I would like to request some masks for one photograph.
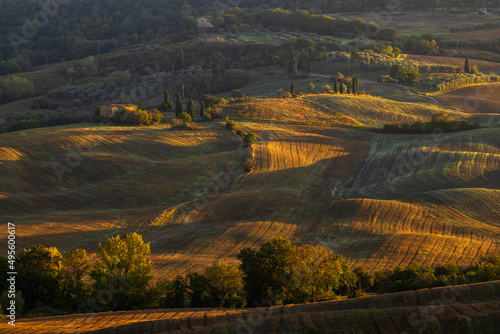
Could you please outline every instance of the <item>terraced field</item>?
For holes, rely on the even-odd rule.
[[[240,333],[350,333],[354,332],[373,333],[495,333],[500,319],[500,282],[497,282],[403,292],[342,301],[337,301],[241,310],[227,309],[167,309],[89,314],[18,320],[15,327],[0,323],[0,333],[38,333],[42,334],[57,333],[95,333]]]

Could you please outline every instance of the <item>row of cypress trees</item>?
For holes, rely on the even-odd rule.
[[[181,93],[177,93],[176,101],[175,106],[175,114],[178,118],[181,113],[185,112],[194,118],[196,112],[193,99],[189,98],[186,108],[184,108],[184,102],[183,104]],[[173,108],[173,103],[170,99],[168,90],[164,90],[164,100],[160,107],[161,110],[169,110]],[[205,106],[203,101],[201,101],[200,111],[200,115],[203,119],[205,112]]]
[[[334,85],[333,89],[334,93],[345,94],[343,93],[350,94],[356,94],[358,93],[359,83],[358,76],[356,75],[352,78],[351,82],[349,81],[345,81],[345,84],[343,78],[334,78]],[[290,92],[292,96],[296,96],[296,90],[294,82],[292,82],[291,85]]]

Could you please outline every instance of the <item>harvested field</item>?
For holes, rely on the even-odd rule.
[[[500,95],[500,85],[493,84],[491,85],[483,85],[461,88],[447,92],[438,96],[443,102],[452,107],[460,110],[466,113],[473,114],[500,114],[500,102],[498,98]]]
[[[446,36],[446,37],[451,40],[471,40],[486,41],[490,41],[494,39],[500,38],[500,29],[494,29],[490,30],[481,31],[464,33],[452,34]]]

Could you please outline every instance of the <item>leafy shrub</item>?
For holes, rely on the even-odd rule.
[[[240,98],[244,96],[244,95],[240,90],[236,89],[232,91],[231,92],[231,97],[236,98]]]
[[[212,118],[212,114],[206,111],[205,111],[203,115],[203,119],[206,120],[211,120]]]
[[[184,113],[180,113],[178,118],[183,122],[187,123],[191,123],[192,122],[192,118],[190,114],[186,113],[182,112]]]
[[[257,142],[258,141],[256,136],[255,133],[251,132],[247,134],[246,134],[243,140],[244,143],[246,147],[247,146],[251,145]]]
[[[37,119],[30,119],[26,120],[22,120],[17,122],[12,123],[7,129],[7,132],[19,131],[24,130],[36,128],[40,128],[39,120]]]
[[[233,130],[237,127],[236,123],[232,120],[230,120],[227,116],[226,118],[225,127],[229,130]]]
[[[180,119],[175,118],[174,120],[173,118],[171,125],[171,129],[176,130],[193,130],[197,128],[197,125],[193,122],[186,123]]]
[[[32,103],[30,107],[32,109],[48,109],[52,101],[51,99],[45,96],[43,96],[35,99]],[[55,108],[51,108],[53,109],[57,109],[57,107]]]
[[[228,101],[222,98],[218,98],[211,94],[203,94],[201,100],[203,101],[206,108],[214,107],[218,106],[222,106],[228,103]]]

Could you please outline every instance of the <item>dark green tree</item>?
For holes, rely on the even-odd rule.
[[[293,96],[297,95],[295,93],[295,85],[293,81],[291,84],[291,90],[290,88],[291,94]]]
[[[464,68],[464,72],[467,74],[469,74],[471,71],[470,66],[469,59],[468,56],[465,60]]]
[[[176,102],[175,111],[176,117],[179,117],[180,114],[183,113],[184,109],[184,106],[182,101],[181,92],[177,93],[177,98]]]
[[[245,274],[245,282],[244,286],[248,302],[250,306],[256,306],[256,302],[270,305],[282,302],[285,298],[284,293],[286,284],[288,283],[287,275],[290,271],[289,265],[292,248],[293,246],[289,240],[281,238],[275,238],[261,245],[258,251],[247,248],[241,250],[237,258],[241,261],[240,267]]]
[[[205,113],[205,106],[203,101],[201,101],[200,104],[200,115],[201,119],[204,119]]]
[[[164,99],[162,109],[167,110],[172,109],[173,105],[173,104],[169,99],[169,93],[167,89],[165,89],[164,94]]]
[[[337,79],[334,79],[334,93],[338,93],[338,84]]]
[[[192,98],[190,98],[187,105],[187,109],[186,112],[190,115],[193,120],[196,112],[194,105],[194,102]]]
[[[342,94],[344,93],[344,87],[343,80],[341,79],[339,79],[339,93]]]
[[[22,291],[25,299],[25,310],[28,311],[36,307],[45,306],[56,308],[62,307],[61,302],[63,298],[63,293],[59,281],[59,275],[61,271],[61,264],[62,254],[54,247],[47,248],[41,245],[33,245],[30,249],[19,252],[16,261],[16,268],[18,272],[16,279],[16,289]]]
[[[151,273],[151,262],[148,258],[151,252],[149,243],[144,243],[142,235],[135,233],[128,234],[122,239],[118,236],[107,239],[104,245],[99,244],[93,269],[91,273],[91,277],[93,281],[93,292],[95,300],[94,308],[106,310],[123,310],[137,308],[144,308],[150,306],[154,293],[148,286],[149,282],[154,277]],[[106,294],[108,298],[99,298],[102,294]]]

